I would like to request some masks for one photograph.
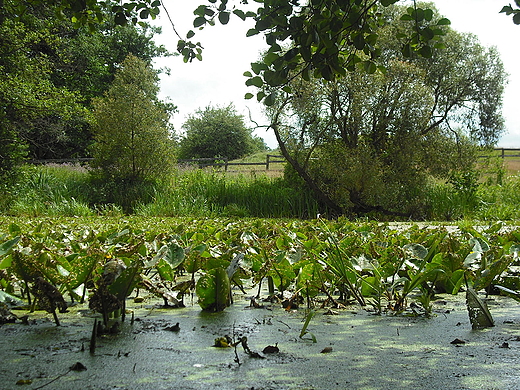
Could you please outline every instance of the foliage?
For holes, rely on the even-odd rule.
[[[289,182],[287,172],[284,178],[270,177],[268,173],[235,173],[183,168],[174,170],[168,178],[154,184],[149,183],[138,189],[140,202],[133,208],[135,214],[145,217],[251,217],[274,218],[313,218],[322,211],[298,176]],[[116,184],[101,186],[93,182],[88,170],[79,166],[63,165],[27,166],[22,169],[17,184],[7,186],[0,199],[0,212],[7,215],[40,217],[45,216],[84,216],[91,215],[122,216],[125,203],[129,195],[124,188],[118,189]],[[517,220],[520,216],[518,208],[520,189],[520,176],[505,176],[501,184],[486,181],[474,186],[475,192],[466,192],[463,188],[447,183],[429,180],[424,188],[424,219],[438,221],[456,221],[463,220],[496,221]],[[370,217],[380,221],[399,220],[399,217],[386,216],[380,213],[373,213]]]
[[[216,107],[208,106],[204,110],[198,109],[196,113],[189,116],[183,126],[186,132],[180,142],[179,158],[183,159],[198,158],[206,158],[221,157],[231,159],[236,159],[258,151],[258,137],[254,137],[246,126],[244,122],[243,116],[237,114],[235,107],[231,104],[225,107]]]
[[[295,1],[279,0],[256,0],[262,5],[254,12],[244,0],[238,5],[227,0],[209,0],[209,4],[199,5],[195,11],[194,28],[199,29],[217,22],[227,25],[232,14],[243,20],[250,19],[255,20],[255,27],[246,32],[248,36],[264,33],[269,49],[269,55],[264,61],[252,64],[252,72],[247,73],[248,85],[279,87],[287,87],[292,69],[301,69],[305,74],[330,80],[345,74],[346,70],[361,69],[370,73],[376,72],[378,65],[377,58],[380,53],[377,27],[384,22],[380,10],[398,2],[398,0],[388,0],[370,1],[350,0],[339,3],[332,0]],[[450,24],[449,20],[443,18],[432,23],[434,12],[427,6],[423,8],[414,1],[412,6],[408,7],[400,19],[413,25],[408,34],[397,34],[394,38],[400,42],[402,53],[408,57],[416,54],[429,58],[435,47],[442,46],[440,39],[444,33],[443,27]],[[93,31],[99,23],[108,17],[103,8],[108,3],[95,0],[64,0],[54,9],[58,18],[68,13],[76,26],[87,26]],[[108,4],[115,24],[120,25],[141,23],[141,19],[154,18],[159,15],[160,0],[138,0]],[[177,48],[187,62],[196,58],[202,60],[202,43],[191,41],[196,32],[189,30],[185,38],[179,35]],[[518,10],[508,5],[500,11],[513,16],[514,23],[518,22]],[[266,95],[259,91],[257,98],[271,105],[276,94]],[[27,4],[16,1],[14,5],[19,16],[27,10]],[[40,5],[44,1],[38,0],[30,3]],[[285,44],[289,38],[290,44]]]
[[[3,78],[1,95],[3,111],[1,115],[2,151],[4,170],[10,173],[25,155],[33,159],[87,157],[87,147],[93,141],[90,133],[89,112],[91,99],[102,95],[112,81],[118,65],[130,53],[149,61],[154,57],[167,54],[165,49],[154,44],[152,35],[160,31],[143,24],[139,26],[115,26],[113,22],[98,23],[89,30],[66,19],[70,10],[61,11],[63,4],[36,1],[31,3],[14,1],[7,1],[0,6],[0,27],[2,34],[0,53]],[[108,12],[104,7],[100,12]]]
[[[518,8],[514,8],[510,5],[506,6],[504,6],[500,12],[505,14],[508,15],[513,15],[512,19],[515,24],[520,25],[520,2],[519,0],[515,0],[515,3]]]
[[[345,76],[348,71],[362,70],[373,74],[379,66],[377,59],[381,53],[378,43],[379,32],[378,27],[385,21],[379,10],[397,2],[397,0],[365,1],[346,1],[339,3],[335,1],[296,1],[264,0],[256,11],[244,11],[228,5],[226,0],[217,5],[200,5],[195,12],[194,27],[203,27],[207,24],[213,24],[217,19],[223,24],[227,24],[231,12],[242,19],[253,18],[256,26],[247,32],[248,36],[263,34],[269,47],[267,54],[261,62],[252,63],[252,71],[245,74],[248,78],[246,85],[274,87],[278,89],[284,88],[287,93],[290,88],[290,81],[296,72],[305,79],[316,78],[331,80],[338,76]],[[402,19],[415,27],[408,34],[395,36],[401,43],[403,53],[408,57],[415,53],[429,58],[434,46],[438,44],[440,37],[444,34],[443,27],[451,23],[445,18],[433,21],[433,10],[419,7],[414,2],[404,13]],[[186,61],[200,56],[197,46],[189,41],[181,40],[178,46]],[[264,100],[267,105],[273,104],[276,92],[266,93],[262,90],[256,94],[258,100]],[[247,98],[252,98],[254,94],[248,94]],[[194,35],[190,30],[188,38]]]
[[[103,98],[95,99],[93,103],[95,123],[92,130],[95,141],[92,150],[94,160],[90,165],[95,169],[94,176],[98,175],[108,183],[116,183],[128,190],[135,184],[157,180],[169,173],[173,163],[173,143],[170,137],[168,122],[170,112],[175,108],[171,107],[169,111],[165,109],[166,106],[157,100],[158,80],[157,75],[146,62],[131,55],[126,58],[116,76],[112,85]]]
[[[500,109],[505,77],[503,66],[494,49],[486,50],[479,45],[473,36],[465,36],[447,29],[442,49],[432,49],[430,58],[418,57],[405,60],[392,36],[406,28],[397,17],[403,11],[390,6],[387,13],[388,23],[379,29],[381,55],[386,71],[373,74],[353,72],[336,81],[324,81],[320,79],[304,80],[296,71],[291,82],[291,93],[280,94],[269,111],[270,119],[283,155],[313,193],[318,201],[336,214],[349,213],[356,215],[378,212],[396,216],[412,216],[416,218],[427,213],[426,187],[429,177],[448,181],[456,173],[472,173],[477,143],[488,144],[496,142],[503,129]]]
[[[449,230],[441,226],[395,226],[371,223],[352,223],[342,219],[335,221],[317,221],[209,219],[154,219],[122,218],[17,220],[3,218],[0,247],[0,281],[3,290],[11,295],[32,294],[33,286],[43,282],[55,286],[57,291],[76,300],[88,298],[93,309],[106,313],[124,308],[122,303],[136,286],[148,289],[155,294],[159,288],[170,294],[178,291],[178,297],[193,291],[197,294],[201,309],[220,311],[230,304],[230,287],[255,286],[268,276],[272,276],[276,290],[272,291],[281,298],[283,292],[306,298],[310,306],[324,300],[331,305],[339,305],[353,298],[361,305],[372,304],[378,313],[385,311],[402,312],[408,309],[410,300],[416,299],[428,316],[430,299],[438,292],[457,293],[465,283],[477,292],[499,281],[501,276],[517,258],[520,236],[518,229],[497,224],[480,229],[462,225]],[[310,311],[301,333],[302,337],[314,312]],[[93,285],[97,288],[88,292],[86,287]]]
[[[40,43],[47,41],[52,41],[51,32],[46,26],[34,28],[26,24],[10,19],[4,19],[0,24],[0,59],[1,78],[0,87],[0,154],[0,174],[5,175],[11,173],[16,165],[20,163],[27,153],[27,144],[23,134],[26,129],[36,122],[41,121],[45,118],[60,116],[66,120],[74,116],[81,116],[85,114],[78,101],[78,96],[74,93],[56,86],[52,81],[52,60],[47,52],[41,50]]]

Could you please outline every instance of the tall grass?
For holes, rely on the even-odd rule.
[[[82,167],[69,166],[65,167],[48,165],[36,167],[32,166],[26,166],[20,171],[19,180],[14,188],[8,189],[9,196],[5,196],[2,208],[10,215],[39,216],[43,215],[54,216],[85,216],[94,214],[93,210],[88,206],[89,189],[88,175]]]
[[[168,179],[158,183],[149,183],[129,189],[97,182],[85,168],[74,166],[29,166],[24,167],[15,186],[0,191],[0,212],[4,214],[26,216],[79,216],[102,215],[119,216],[130,212],[139,216],[210,217],[312,218],[322,211],[307,191],[287,185],[283,178],[270,176],[259,172],[229,173],[212,170],[188,169],[178,169]],[[457,187],[450,184],[436,183],[430,185],[421,201],[421,217],[428,220],[451,221],[463,219],[486,220],[515,220],[520,218],[520,176],[514,175],[505,177],[499,185],[492,181],[481,183],[469,192],[463,186]],[[370,218],[378,219],[376,214]]]
[[[150,216],[224,216],[278,218],[303,218],[316,215],[319,211],[318,205],[309,194],[289,188],[281,178],[273,178],[263,175],[251,174],[226,175],[226,173],[207,170],[188,169],[176,172],[170,181],[157,188],[153,201],[142,205],[135,210],[136,214]]]

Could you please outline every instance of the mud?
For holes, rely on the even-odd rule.
[[[16,316],[29,315],[27,326],[18,322],[0,326],[0,389],[94,389],[98,390],[133,389],[357,389],[361,390],[428,389],[466,389],[511,390],[520,389],[520,314],[518,303],[509,298],[497,297],[487,302],[497,324],[494,328],[472,331],[463,298],[459,296],[438,296],[432,317],[414,316],[413,312],[399,316],[387,314],[378,316],[356,305],[339,311],[337,315],[325,315],[326,309],[318,309],[303,338],[299,338],[306,310],[287,312],[277,304],[259,309],[250,308],[245,297],[221,313],[203,313],[196,304],[180,309],[162,309],[152,298],[138,304],[128,301],[128,307],[134,314],[133,324],[129,314],[119,334],[99,337],[94,354],[89,352],[91,329],[96,315],[81,306],[73,307],[69,313],[60,315],[61,327],[56,327],[50,314],[15,311]],[[246,353],[240,344],[235,348],[215,348],[215,338],[226,336],[234,340],[246,335],[248,348],[261,356],[254,357]],[[279,353],[268,354],[261,352],[268,345],[279,347]],[[168,330],[178,322],[180,330]]]

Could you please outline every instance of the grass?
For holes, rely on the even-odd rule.
[[[123,190],[93,181],[87,169],[81,166],[65,165],[27,166],[22,169],[18,184],[0,194],[0,212],[5,215],[22,216],[91,216],[96,215],[119,216],[131,213],[138,216],[151,217],[246,217],[273,218],[312,218],[321,212],[317,203],[306,191],[289,186],[283,178],[283,163],[266,172],[264,166],[233,166],[231,170],[186,168],[178,169],[164,182]],[[474,191],[466,191],[462,188],[456,189],[449,184],[437,183],[431,184],[427,191],[425,211],[422,217],[429,220],[452,221],[463,219],[484,220],[515,220],[520,218],[520,175],[512,169],[519,160],[494,158],[480,161],[480,169],[483,178]],[[239,161],[244,162],[265,161],[265,152]]]

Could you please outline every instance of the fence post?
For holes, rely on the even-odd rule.
[[[506,158],[505,157],[505,150],[506,149],[502,148],[501,155],[502,159]]]
[[[270,155],[268,153],[266,156],[266,170],[269,170],[270,159]]]

